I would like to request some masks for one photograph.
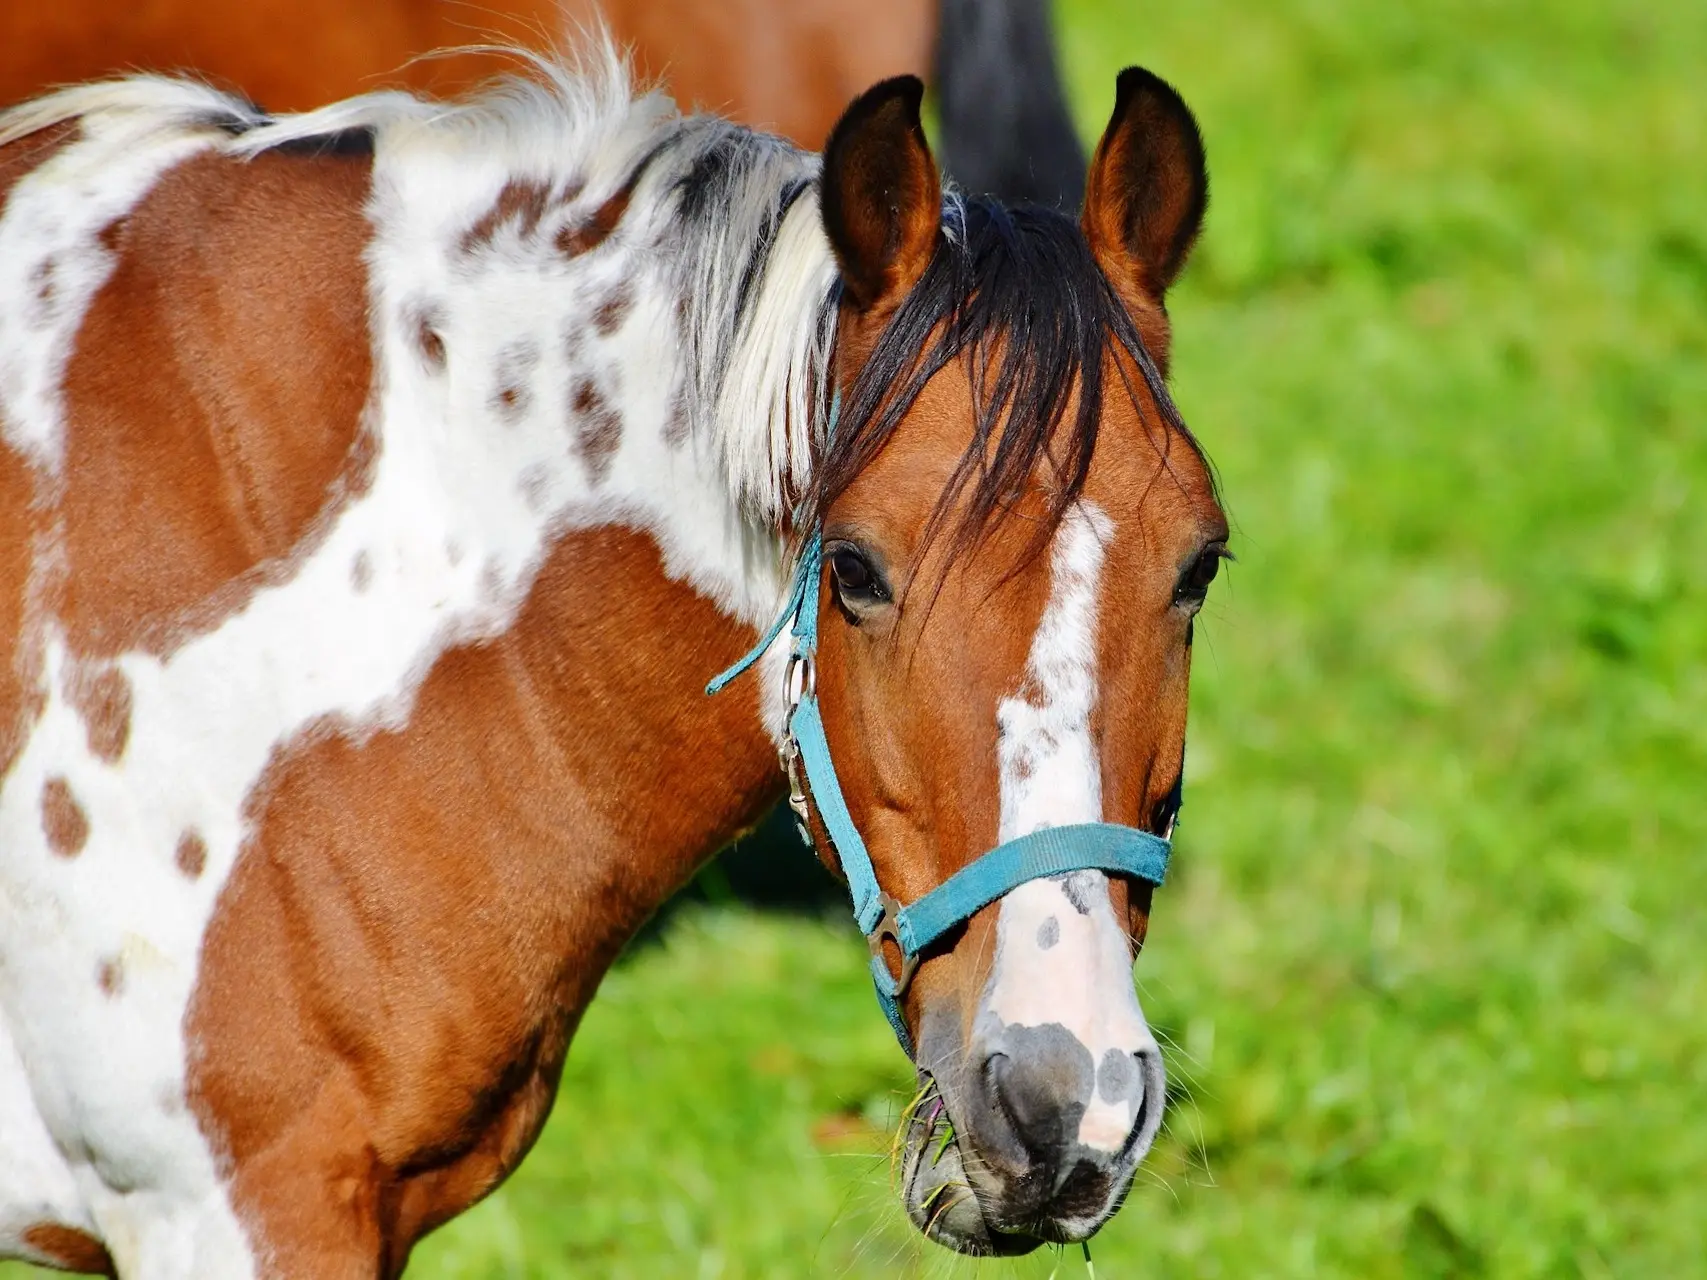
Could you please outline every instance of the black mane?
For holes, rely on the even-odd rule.
[[[806,510],[818,518],[885,446],[931,377],[957,358],[969,359],[975,408],[972,438],[932,518],[925,541],[942,531],[948,510],[964,495],[965,508],[952,532],[955,552],[975,543],[1044,462],[1048,509],[1032,547],[1040,550],[1083,489],[1096,447],[1108,369],[1113,368],[1165,457],[1172,435],[1205,456],[1182,419],[1131,317],[1096,262],[1077,224],[1055,211],[954,198],[945,207],[943,234],[930,264],[885,329],[865,367],[844,396],[834,440],[823,444]],[[1163,419],[1153,423],[1129,380],[1128,367],[1136,367]],[[1105,360],[1116,349],[1130,360]]]

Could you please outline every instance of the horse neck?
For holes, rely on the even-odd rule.
[[[353,154],[180,158],[209,144],[165,132],[146,147],[99,122],[51,162],[109,174],[111,199],[70,208],[49,179],[9,193],[7,227],[53,226],[57,240],[11,239],[19,260],[73,250],[99,266],[55,314],[78,333],[57,413],[17,414],[18,439],[61,475],[49,519],[61,544],[53,570],[78,586],[42,625],[48,686],[85,661],[117,662],[133,691],[128,754],[137,795],[174,795],[186,749],[203,765],[193,816],[210,883],[223,880],[247,840],[271,847],[294,838],[286,798],[311,785],[332,812],[372,811],[388,796],[444,811],[394,844],[400,868],[428,842],[447,865],[465,854],[505,866],[512,892],[579,897],[589,884],[618,884],[629,903],[597,931],[616,937],[764,804],[777,772],[753,685],[709,701],[703,681],[739,653],[782,594],[778,535],[746,517],[712,439],[688,429],[683,321],[663,202],[625,195],[631,161],[574,181],[519,180],[504,156],[442,151],[431,137]],[[252,324],[221,332],[166,321],[177,312],[148,293],[148,260],[182,243],[219,244],[166,278],[167,300],[211,297]],[[186,423],[223,423],[211,445],[165,432],[143,468],[100,423],[146,421],[177,398]],[[171,511],[171,520],[139,521],[110,502],[111,477],[121,465],[138,510]],[[203,707],[211,689],[228,709],[185,737],[183,708]],[[303,843],[305,866],[324,855],[324,840]],[[129,203],[111,245],[102,227]],[[209,385],[235,401],[203,404]]]
[[[768,662],[764,676],[714,699],[705,693],[705,682],[752,644],[756,623],[774,613],[782,590],[778,538],[741,518],[708,451],[680,436],[679,409],[658,398],[653,380],[671,366],[672,350],[641,340],[623,362],[570,370],[570,402],[580,431],[622,430],[624,441],[601,468],[596,486],[556,507],[551,538],[514,622],[494,648],[511,712],[500,713],[511,739],[500,755],[530,740],[527,756],[541,765],[531,780],[507,789],[506,800],[525,827],[537,831],[542,802],[558,816],[545,827],[556,835],[582,884],[563,887],[573,897],[591,880],[601,889],[600,913],[590,920],[615,944],[682,883],[703,858],[756,821],[780,789],[773,731],[781,680]]]

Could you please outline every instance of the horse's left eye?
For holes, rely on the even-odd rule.
[[[1217,575],[1220,562],[1224,559],[1232,559],[1231,554],[1223,543],[1215,543],[1203,549],[1179,577],[1174,594],[1174,604],[1179,605],[1200,605],[1205,599],[1210,585]]]

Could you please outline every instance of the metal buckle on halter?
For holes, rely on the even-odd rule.
[[[808,825],[809,816],[801,754],[792,730],[792,716],[806,696],[815,695],[816,679],[815,664],[810,655],[796,652],[790,656],[785,678],[785,691],[789,720],[787,735],[779,756],[789,784],[788,804],[797,817],[797,829],[804,843],[811,849],[813,843]]]
[[[913,977],[919,961],[919,956],[908,952],[898,932],[898,918],[903,905],[889,894],[880,892],[878,899],[883,912],[867,937],[868,945],[873,956],[887,971],[888,961],[882,946],[885,939],[892,940],[901,958],[901,971],[892,996],[897,1002],[903,998]]]
[[[780,754],[782,766],[786,774],[789,786],[788,803],[798,820],[797,825],[804,842],[810,847],[812,843],[807,827],[809,814],[800,751],[795,739],[791,733],[786,739]]]

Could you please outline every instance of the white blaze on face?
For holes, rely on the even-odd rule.
[[[1155,1048],[1135,995],[1126,932],[1113,913],[1104,873],[1085,871],[1023,884],[1001,900],[996,957],[982,1017],[1013,1028],[1059,1024],[1088,1050],[1096,1079],[1077,1137],[1087,1146],[1108,1151],[1120,1147],[1132,1129],[1142,1097],[1142,1076],[1131,1055]],[[1064,519],[1052,546],[1052,590],[1032,644],[1022,689],[998,705],[1000,785],[1000,839],[1005,842],[1046,828],[1103,820],[1100,762],[1090,723],[1097,696],[1097,627],[1101,568],[1114,527],[1095,504],[1082,500]]]

